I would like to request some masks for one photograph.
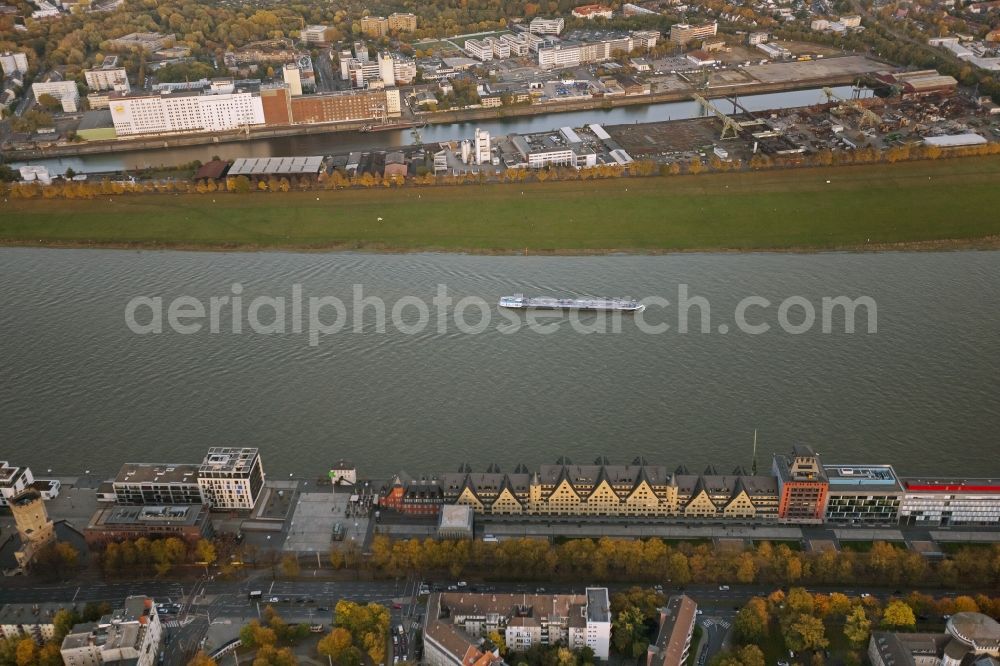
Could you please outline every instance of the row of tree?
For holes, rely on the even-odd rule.
[[[114,541],[106,544],[98,552],[98,560],[104,573],[111,576],[138,573],[165,576],[176,566],[187,563],[197,563],[207,567],[215,563],[217,558],[215,545],[210,540],[202,539],[192,547],[184,541],[176,537],[153,539],[143,537],[133,540]]]
[[[679,585],[697,582],[796,584],[854,584],[861,582],[885,585],[956,585],[984,586],[1000,584],[1000,547],[959,549],[954,555],[933,563],[921,555],[884,542],[875,542],[869,552],[842,551],[806,552],[794,550],[787,545],[764,542],[740,552],[717,552],[707,544],[684,543],[672,546],[659,539],[576,539],[557,544],[531,539],[512,539],[490,544],[482,541],[392,540],[380,535],[374,538],[368,565],[381,573],[394,576],[414,572],[499,576],[513,579],[616,580],[667,582]]]

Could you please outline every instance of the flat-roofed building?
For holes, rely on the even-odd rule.
[[[388,33],[389,29],[388,21],[385,17],[377,16],[367,16],[360,19],[360,29],[363,34],[375,37],[383,37]]]
[[[562,18],[550,18],[534,17],[529,24],[529,33],[542,34],[559,35],[565,27],[565,20]]]
[[[5,52],[0,55],[0,67],[4,77],[9,77],[18,74],[24,74],[28,72],[29,65],[26,53],[22,52]]]
[[[309,25],[300,31],[300,38],[307,44],[327,44],[330,40],[329,36],[332,30],[329,26],[323,25]]]
[[[660,609],[658,630],[656,640],[650,644],[647,650],[646,666],[684,666],[689,656],[692,638],[697,618],[697,603],[685,594],[670,596],[665,607]]]
[[[891,465],[823,465],[824,471],[829,483],[825,519],[827,523],[846,525],[889,525],[897,522],[903,490]]]
[[[383,121],[390,117],[397,117],[400,113],[398,88],[384,88],[378,89],[354,90],[320,94],[291,98],[291,116],[294,124],[304,124],[372,120]],[[379,63],[371,63],[377,70]]]
[[[147,505],[137,506],[115,505],[98,509],[93,515],[83,532],[88,544],[95,545],[142,538],[153,539],[176,537],[192,544],[203,538],[210,538],[213,533],[208,507],[201,504],[187,504],[183,505]]]
[[[120,37],[109,40],[108,44],[110,48],[122,50],[139,49],[151,52],[155,52],[173,45],[174,39],[173,35],[168,35],[155,32],[134,32]]]
[[[447,539],[472,539],[474,526],[474,512],[471,507],[463,505],[447,505],[442,508],[439,518],[437,534],[438,538]]]
[[[473,655],[473,663],[492,664],[498,662],[488,655],[494,654],[494,646],[483,642],[490,632],[497,632],[504,636],[506,644],[512,651],[523,652],[535,645],[553,645],[561,643],[573,651],[587,646],[594,650],[596,659],[606,660],[608,656],[611,622],[607,588],[587,588],[584,594],[481,594],[465,592],[434,593],[430,597],[424,625],[425,661],[432,666],[469,666],[465,656]]]
[[[171,92],[132,94],[128,95],[113,93],[109,96],[109,104],[117,136],[130,136],[146,134],[164,134],[190,132],[218,132],[250,127],[264,124],[264,115],[260,95],[247,90],[233,89],[227,92],[214,92],[205,95],[201,90],[187,90]]]
[[[411,13],[401,13],[397,12],[389,15],[387,21],[389,31],[408,32],[414,32],[417,28],[417,18],[415,14]]]
[[[101,67],[84,71],[85,79],[88,87],[94,91],[115,90],[126,93],[130,92],[130,88],[126,69],[118,64],[118,56],[111,55],[104,58]]]
[[[201,504],[205,502],[198,481],[198,464],[189,464],[125,463],[119,471],[113,482],[113,486],[117,503],[124,505]]]
[[[61,645],[61,653],[65,666],[95,666],[99,664],[128,664],[132,666],[154,666],[161,645],[162,625],[153,599],[145,596],[133,596],[125,599],[123,607],[95,622],[75,625],[65,637]]]
[[[635,48],[650,49],[654,48],[662,37],[661,32],[654,30],[640,30],[632,33],[632,37],[634,41]]]
[[[61,602],[39,602],[35,603],[14,603],[4,604],[0,609],[0,637],[8,639],[17,639],[29,637],[40,645],[53,639],[55,635],[55,628],[53,622],[55,615],[61,610],[74,608],[73,604]]]
[[[258,448],[248,447],[211,447],[200,466],[198,472],[198,480],[204,499],[214,510],[250,510],[254,508],[264,484],[264,474]]]
[[[902,525],[917,526],[1000,526],[1000,479],[911,478],[903,478],[901,482],[904,492],[899,511],[899,520]]]
[[[669,38],[672,43],[682,46],[686,46],[689,42],[715,36],[717,33],[717,22],[712,22],[699,25],[694,25],[683,23],[671,25],[670,36]]]
[[[6,461],[0,461],[0,506],[6,506],[10,500],[12,498],[34,484],[34,477],[29,467],[15,466]]]
[[[790,523],[821,523],[824,518],[829,485],[818,455],[808,445],[794,445],[790,455],[775,455],[773,461],[773,473],[777,480],[780,501],[778,515],[780,521]]]
[[[32,84],[32,94],[37,101],[42,95],[48,95],[60,101],[63,112],[71,113],[77,111],[80,97],[76,82],[72,80],[50,80],[52,79]]]

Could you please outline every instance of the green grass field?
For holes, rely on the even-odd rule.
[[[767,172],[552,183],[278,193],[179,195],[127,195],[86,200],[10,200],[0,207],[0,243],[14,244],[175,246],[180,247],[432,250],[479,252],[578,253],[619,251],[641,252],[737,249],[746,250],[874,248],[930,242],[934,248],[966,240],[982,246],[997,246],[1000,228],[1000,158],[965,158],[945,161]]]

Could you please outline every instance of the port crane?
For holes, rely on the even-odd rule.
[[[863,127],[869,126],[876,127],[882,123],[882,118],[866,107],[857,99],[852,99],[848,100],[837,93],[832,89],[824,86],[823,91],[829,103],[836,99],[844,105],[858,111],[861,115],[860,126]]]
[[[737,138],[742,128],[739,124],[719,109],[710,101],[698,94],[694,94],[693,98],[706,112],[711,113],[718,117],[723,124],[723,128],[720,136],[720,140],[724,140],[728,138]]]

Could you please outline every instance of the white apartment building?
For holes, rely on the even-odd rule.
[[[250,510],[255,506],[264,484],[264,476],[258,448],[212,447],[208,452],[199,469],[198,480],[203,495],[213,509],[232,510]]]
[[[32,94],[36,100],[42,95],[47,94],[57,99],[61,102],[63,112],[71,113],[78,111],[79,92],[75,81],[70,80],[68,81],[53,81],[41,82],[32,84]]]
[[[123,67],[115,67],[113,68],[105,68],[93,70],[86,70],[84,72],[87,84],[90,89],[96,91],[115,90],[126,93],[130,92],[130,86],[128,80],[126,69]]]
[[[40,644],[53,639],[55,635],[55,628],[53,622],[56,613],[65,608],[70,608],[71,604],[56,602],[41,602],[39,603],[19,603],[5,604],[0,610],[0,637],[8,639],[18,639],[26,637],[30,637]]]
[[[26,73],[28,70],[28,62],[26,54],[22,52],[5,52],[0,55],[0,66],[5,77]]]
[[[634,43],[632,36],[628,37],[574,45],[558,45],[538,49],[538,65],[547,68],[573,66],[594,62],[599,62],[613,58],[617,53],[628,53],[633,49]]]
[[[11,498],[17,495],[35,482],[30,468],[10,465],[6,460],[0,463],[0,506],[7,506]]]
[[[565,22],[563,18],[558,18],[550,19],[537,17],[532,19],[529,25],[529,32],[536,34],[546,34],[559,35],[564,28]]]
[[[244,91],[210,94],[202,94],[198,91],[183,91],[130,96],[114,94],[110,98],[110,108],[115,131],[118,136],[180,132],[199,132],[224,131],[265,124],[261,99],[259,95]]]
[[[352,83],[353,87],[363,88],[369,83],[376,80],[380,80],[381,76],[381,64],[377,61],[364,61],[352,60],[349,64],[349,79]]]
[[[351,63],[355,61],[352,53],[350,49],[342,49],[338,55],[341,71],[341,79],[346,81],[350,79],[349,68]]]
[[[123,608],[119,609],[95,622],[75,625],[62,641],[61,653],[65,666],[94,666],[107,663],[129,663],[135,666],[155,666],[161,645],[162,625],[153,599],[145,596],[126,597]]]

